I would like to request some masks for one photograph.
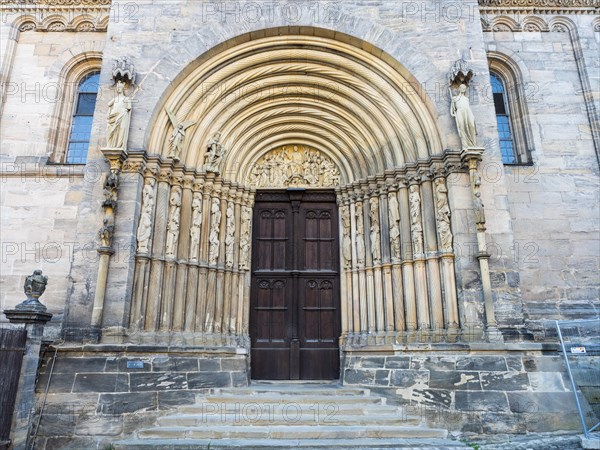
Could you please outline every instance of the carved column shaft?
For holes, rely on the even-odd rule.
[[[435,205],[432,187],[432,183],[428,176],[424,178],[421,184],[421,189],[424,208],[424,230],[427,272],[427,281],[429,288],[429,303],[431,310],[432,329],[436,332],[441,332],[444,328],[444,314],[442,302],[441,281],[439,263],[438,259],[437,227],[435,216]]]
[[[400,217],[401,249],[402,255],[402,268],[405,306],[406,310],[406,330],[413,331],[417,329],[417,312],[413,258],[410,213]],[[398,196],[401,211],[410,212],[410,206],[408,188],[406,184],[402,182],[399,187]]]
[[[473,148],[463,152],[462,158],[468,165],[476,228],[477,229],[478,257],[481,275],[486,322],[486,331],[488,338],[500,339],[501,335],[498,330],[495,317],[488,259],[489,260],[490,255],[487,251],[484,207],[481,198],[481,190],[480,192],[481,179],[478,173],[478,165],[484,149],[477,149]]]

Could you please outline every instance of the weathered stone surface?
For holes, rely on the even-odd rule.
[[[83,374],[81,373],[76,375],[75,382],[73,388],[73,392],[125,392],[129,390],[129,378],[128,374],[112,374],[108,373],[94,374]]]
[[[442,371],[449,370],[455,370],[456,366],[456,357],[449,357],[427,356],[413,356],[411,359],[411,369],[419,369],[438,370]]]
[[[452,401],[452,395],[451,391],[446,390],[434,389],[415,389],[412,397],[422,403],[426,405],[430,405],[439,407],[450,408]]]
[[[389,385],[390,381],[390,371],[388,370],[376,370],[374,384],[377,385],[385,386]]]
[[[504,357],[488,356],[468,356],[470,357],[458,358],[456,362],[456,370],[472,370],[495,371],[507,371],[508,369]]]
[[[367,357],[361,357],[358,362],[358,367],[365,368],[380,368],[384,366],[385,362],[385,357],[376,357],[371,356]]]
[[[182,389],[187,388],[187,379],[185,373],[163,372],[165,373],[131,373],[130,376],[131,391],[152,391],[165,390]]]
[[[199,367],[197,358],[182,358],[162,357],[154,358],[152,362],[152,370],[156,372],[165,372],[169,371],[178,372],[188,372],[197,371]]]
[[[526,373],[509,372],[499,373],[489,373],[481,372],[481,385],[484,390],[507,391],[513,391],[528,390],[529,386],[529,379]]]
[[[221,370],[226,371],[245,371],[247,367],[246,366],[246,360],[239,358],[231,359],[233,358],[225,358],[221,360]]]
[[[248,386],[249,383],[248,376],[247,372],[243,371],[245,372],[231,372],[231,385],[234,387],[243,387]]]
[[[510,410],[515,413],[551,413],[564,415],[565,414],[577,414],[575,400],[571,392],[522,392],[508,392],[507,395],[510,406]]]
[[[64,373],[68,374],[79,373],[103,372],[107,361],[105,357],[93,357],[67,358],[61,357],[56,360],[54,367],[54,373],[59,374]]]
[[[199,373],[189,373],[187,377],[187,384],[190,389],[195,389],[217,387],[226,387],[231,385],[231,380],[229,372],[201,372]]]
[[[413,369],[405,370],[400,369],[396,370],[391,370],[390,379],[390,385],[393,386],[406,388],[414,386],[425,386],[428,381],[428,377],[429,373],[427,371],[417,370],[411,370]]]
[[[459,389],[464,390],[481,390],[481,385],[478,372],[441,371],[430,370],[430,378],[429,385],[431,388],[453,390]]]
[[[344,384],[358,384],[369,385],[373,383],[375,378],[375,370],[366,370],[346,369],[344,373]]]
[[[195,392],[187,390],[175,390],[171,391],[158,391],[158,407],[160,410],[171,409],[178,406],[183,405],[187,405],[192,404],[196,401],[196,396]]]
[[[389,356],[385,358],[385,368],[390,369],[407,369],[411,368],[410,363],[411,358],[406,356]],[[414,369],[419,367],[411,367]]]
[[[221,359],[216,358],[218,359],[200,359],[199,362],[199,370],[202,371],[220,371],[221,369]]]
[[[121,357],[117,358],[111,358],[106,361],[105,372],[120,372],[124,373],[147,372],[152,370],[151,358],[147,357],[142,358],[128,357]],[[143,363],[141,368],[129,368],[127,363],[139,363]]]
[[[157,408],[157,397],[156,393],[120,393],[116,394],[101,394],[98,401],[99,407],[99,412],[105,415],[119,415],[145,410],[153,410]]]
[[[64,393],[71,392],[75,379],[75,373],[69,374],[53,374],[50,382],[50,386],[48,392],[55,393]],[[45,373],[40,375],[36,387],[36,392],[44,392],[46,388],[49,378],[49,373]]]
[[[468,411],[488,411],[497,412],[508,411],[508,401],[505,393],[501,392],[487,392],[465,391],[455,391],[455,407],[457,410]]]

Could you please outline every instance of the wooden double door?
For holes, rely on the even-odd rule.
[[[311,191],[299,189],[289,189],[285,191],[259,191],[256,196],[253,220],[253,239],[250,320],[251,354],[251,375],[253,379],[288,380],[327,380],[339,378],[339,347],[338,340],[341,332],[340,317],[339,256],[338,215],[334,191]]]

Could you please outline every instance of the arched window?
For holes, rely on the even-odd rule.
[[[497,121],[501,153],[504,164],[532,164],[532,153],[534,149],[533,138],[527,108],[527,100],[536,93],[531,90],[526,91],[527,84],[518,65],[504,54],[497,52],[488,52],[488,58],[490,70],[490,82],[491,88],[488,92],[493,99]]]
[[[85,164],[87,160],[88,149],[92,124],[99,84],[99,72],[93,72],[86,75],[81,81],[78,88],[75,108],[73,114],[70,134],[68,143],[67,154],[65,162],[68,164]]]
[[[518,162],[516,156],[511,121],[506,93],[502,80],[495,73],[490,73],[491,82],[491,86],[496,115],[500,149],[501,149],[502,159],[505,164],[514,164]]]

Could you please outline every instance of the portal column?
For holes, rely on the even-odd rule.
[[[468,148],[462,152],[462,158],[468,165],[473,203],[475,222],[477,231],[478,253],[478,257],[481,275],[485,312],[486,316],[486,334],[488,339],[492,340],[501,340],[502,336],[498,329],[494,309],[489,268],[489,261],[490,255],[487,251],[485,218],[484,207],[480,193],[481,180],[478,170],[478,164],[482,158],[483,148]]]

